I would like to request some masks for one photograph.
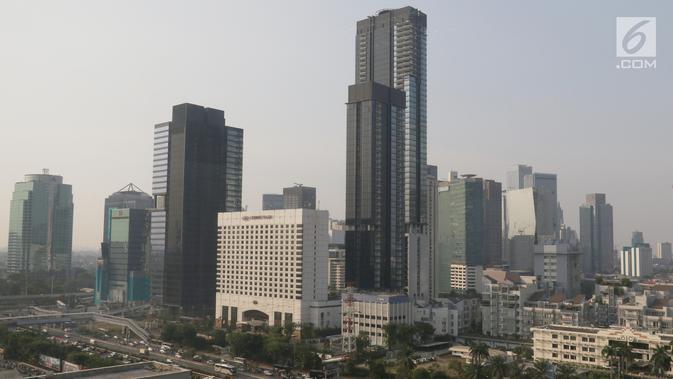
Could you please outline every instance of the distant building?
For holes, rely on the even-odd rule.
[[[439,267],[438,277],[439,281],[438,293],[449,293],[453,281],[451,276],[453,264],[468,267],[483,266],[485,262],[484,249],[484,187],[482,178],[476,178],[471,175],[466,175],[459,179],[453,180],[440,186],[438,197],[438,254],[440,258],[437,263]],[[467,268],[463,271],[468,272]]]
[[[520,311],[526,302],[538,289],[537,279],[533,276],[524,276],[498,269],[488,269],[483,271],[483,288],[481,300],[482,332],[486,336],[501,337],[505,336],[520,337],[523,332],[523,315]]]
[[[95,300],[99,303],[104,300],[115,303],[124,303],[150,300],[150,278],[149,274],[150,240],[150,211],[143,209],[126,209],[111,208],[107,235],[107,241],[102,243],[102,264],[97,271]]]
[[[524,180],[527,175],[532,175],[533,171],[533,167],[519,164],[516,170],[507,172],[506,175],[506,191],[516,190],[525,188]]]
[[[428,165],[425,188],[426,208],[424,212],[425,218],[423,223],[410,224],[407,229],[407,280],[408,284],[407,292],[414,301],[418,300],[427,301],[435,296],[437,249],[438,214],[437,210],[438,196],[437,166]]]
[[[163,304],[186,315],[201,316],[214,313],[217,253],[217,213],[222,212],[241,211],[243,141],[243,130],[226,125],[223,111],[187,103],[174,106],[172,117],[167,129],[168,133],[167,176],[167,195],[165,199],[166,225],[163,282]],[[155,167],[165,174],[162,167]]]
[[[240,323],[282,326],[288,323],[312,323],[318,327],[337,326],[339,310],[326,303],[328,298],[328,212],[308,209],[287,209],[283,210],[252,212],[221,212],[218,217],[218,245],[215,318],[223,325],[236,325]],[[322,317],[334,320],[331,325],[311,318],[312,313],[319,315],[320,311],[311,311],[311,306],[331,309],[329,316],[323,311]]]
[[[531,296],[525,303],[521,312],[523,321],[522,326],[521,338],[526,339],[532,339],[532,334],[531,329],[537,327],[549,325],[588,326],[593,325],[593,313],[592,304],[584,300],[583,295],[568,298],[562,293],[554,293],[549,296],[546,296],[547,291],[539,291]]]
[[[652,250],[648,244],[641,243],[636,247],[624,247],[620,253],[620,274],[631,277],[646,277],[652,275],[653,271]]]
[[[334,247],[329,248],[328,269],[328,286],[330,291],[340,291],[346,288],[345,273],[346,260],[345,257],[345,252],[344,248]]]
[[[308,187],[301,185],[297,185],[293,187],[288,187],[283,189],[283,203],[284,209],[316,209],[316,188],[312,187]]]
[[[105,199],[104,212],[104,231],[103,242],[109,242],[110,231],[109,227],[110,223],[110,209],[150,209],[154,208],[154,199],[132,183],[131,183],[114,193]]]
[[[586,202],[581,206],[579,211],[580,223],[580,240],[582,248],[583,260],[583,271],[586,274],[603,273],[612,273],[613,269],[613,259],[612,259],[614,247],[613,242],[613,209],[611,205],[606,203],[606,194],[594,193],[586,195]]]
[[[632,232],[631,246],[638,246],[645,243],[644,236],[643,232],[639,231],[636,231]]]
[[[283,194],[263,194],[262,205],[262,210],[275,210],[284,209],[284,198]]]
[[[63,177],[56,175],[50,175],[47,169],[41,174],[32,174],[26,175],[23,182],[16,182],[10,205],[10,214],[8,244],[7,273],[54,271],[67,271],[71,269],[73,216],[73,203],[72,186],[63,182]]]
[[[563,292],[567,297],[571,298],[579,293],[582,276],[581,265],[581,252],[565,243],[560,244],[550,244],[538,245],[535,247],[534,268],[534,273],[549,290]]]
[[[384,327],[389,324],[404,324],[411,325],[414,321],[414,312],[413,303],[406,294],[370,293],[343,293],[342,298],[342,335],[344,343],[344,351],[351,351],[355,349],[355,339],[362,333],[368,336],[370,344],[374,346],[387,346],[386,341]]]
[[[151,298],[154,303],[162,304],[163,300],[164,284],[164,271],[166,247],[167,217],[168,175],[168,168],[170,152],[169,146],[170,138],[170,122],[155,125],[154,132],[153,170],[152,185],[152,194],[154,198],[154,205],[151,211],[151,233],[150,240],[151,245],[150,262]]]
[[[502,265],[502,256],[503,252],[502,237],[502,184],[493,180],[483,180],[484,190],[483,189],[484,202],[484,240],[483,244],[485,259],[485,266],[491,267]]]
[[[673,259],[673,253],[672,244],[669,242],[661,242],[657,244],[656,253],[655,258],[666,263],[670,263]]]
[[[329,223],[330,245],[334,245],[343,246],[345,245],[345,222],[341,220],[330,219]]]
[[[482,280],[483,270],[482,266],[471,266],[460,264],[451,264],[450,269],[450,275],[451,281],[450,283],[451,289],[455,289],[461,291],[465,291],[472,290],[478,293],[482,293]]]

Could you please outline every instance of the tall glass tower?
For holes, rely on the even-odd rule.
[[[167,178],[154,182],[153,189],[157,198],[157,209],[162,203],[165,214],[165,245],[163,283],[163,304],[181,309],[185,314],[198,315],[214,315],[215,299],[217,243],[217,216],[219,212],[241,211],[243,130],[225,125],[224,111],[191,104],[181,104],[173,107],[173,117],[168,126],[167,141],[168,150],[164,157],[155,154],[155,175]],[[155,224],[159,230],[158,215],[152,217],[153,241]],[[166,172],[162,172],[161,159],[166,161]],[[163,198],[157,193],[167,190]],[[164,133],[158,126],[155,132]]]
[[[427,77],[426,40],[427,18],[425,14],[412,7],[381,11],[376,15],[357,22],[356,51],[356,68],[355,79],[357,84],[373,81],[405,92],[404,139],[404,195],[405,223],[410,224],[427,223],[425,202],[427,194],[424,188],[426,184],[427,146]]]
[[[73,198],[71,185],[63,183],[63,177],[56,175],[50,175],[48,170],[44,170],[42,174],[34,174],[26,175],[24,181],[16,183],[10,206],[10,215],[8,257],[7,270],[11,273],[45,271],[68,271],[71,266],[73,215]]]

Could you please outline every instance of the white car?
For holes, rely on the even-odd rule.
[[[267,376],[272,376],[275,374],[270,370],[267,369],[263,371],[263,374]]]

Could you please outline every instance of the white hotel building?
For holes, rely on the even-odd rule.
[[[284,324],[288,322],[301,323],[312,323],[317,327],[333,327],[340,324],[340,302],[328,302],[328,211],[304,209],[287,209],[254,212],[227,212],[218,214],[218,242],[216,308],[215,316],[218,321],[228,324],[251,323],[266,323],[271,326]]]

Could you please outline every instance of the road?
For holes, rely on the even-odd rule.
[[[206,363],[198,362],[186,359],[178,359],[173,355],[163,354],[156,352],[151,352],[147,355],[140,355],[138,347],[133,347],[105,340],[95,339],[95,345],[114,352],[131,355],[145,359],[153,360],[165,363],[167,359],[182,367],[190,369],[196,372],[219,377],[219,374],[214,371],[213,366]],[[48,334],[64,338],[67,333],[69,339],[78,341],[86,344],[90,344],[91,337],[83,336],[72,332],[66,333],[59,329],[48,328]],[[262,375],[238,371],[235,377],[248,378],[253,378],[258,379],[267,377]]]

